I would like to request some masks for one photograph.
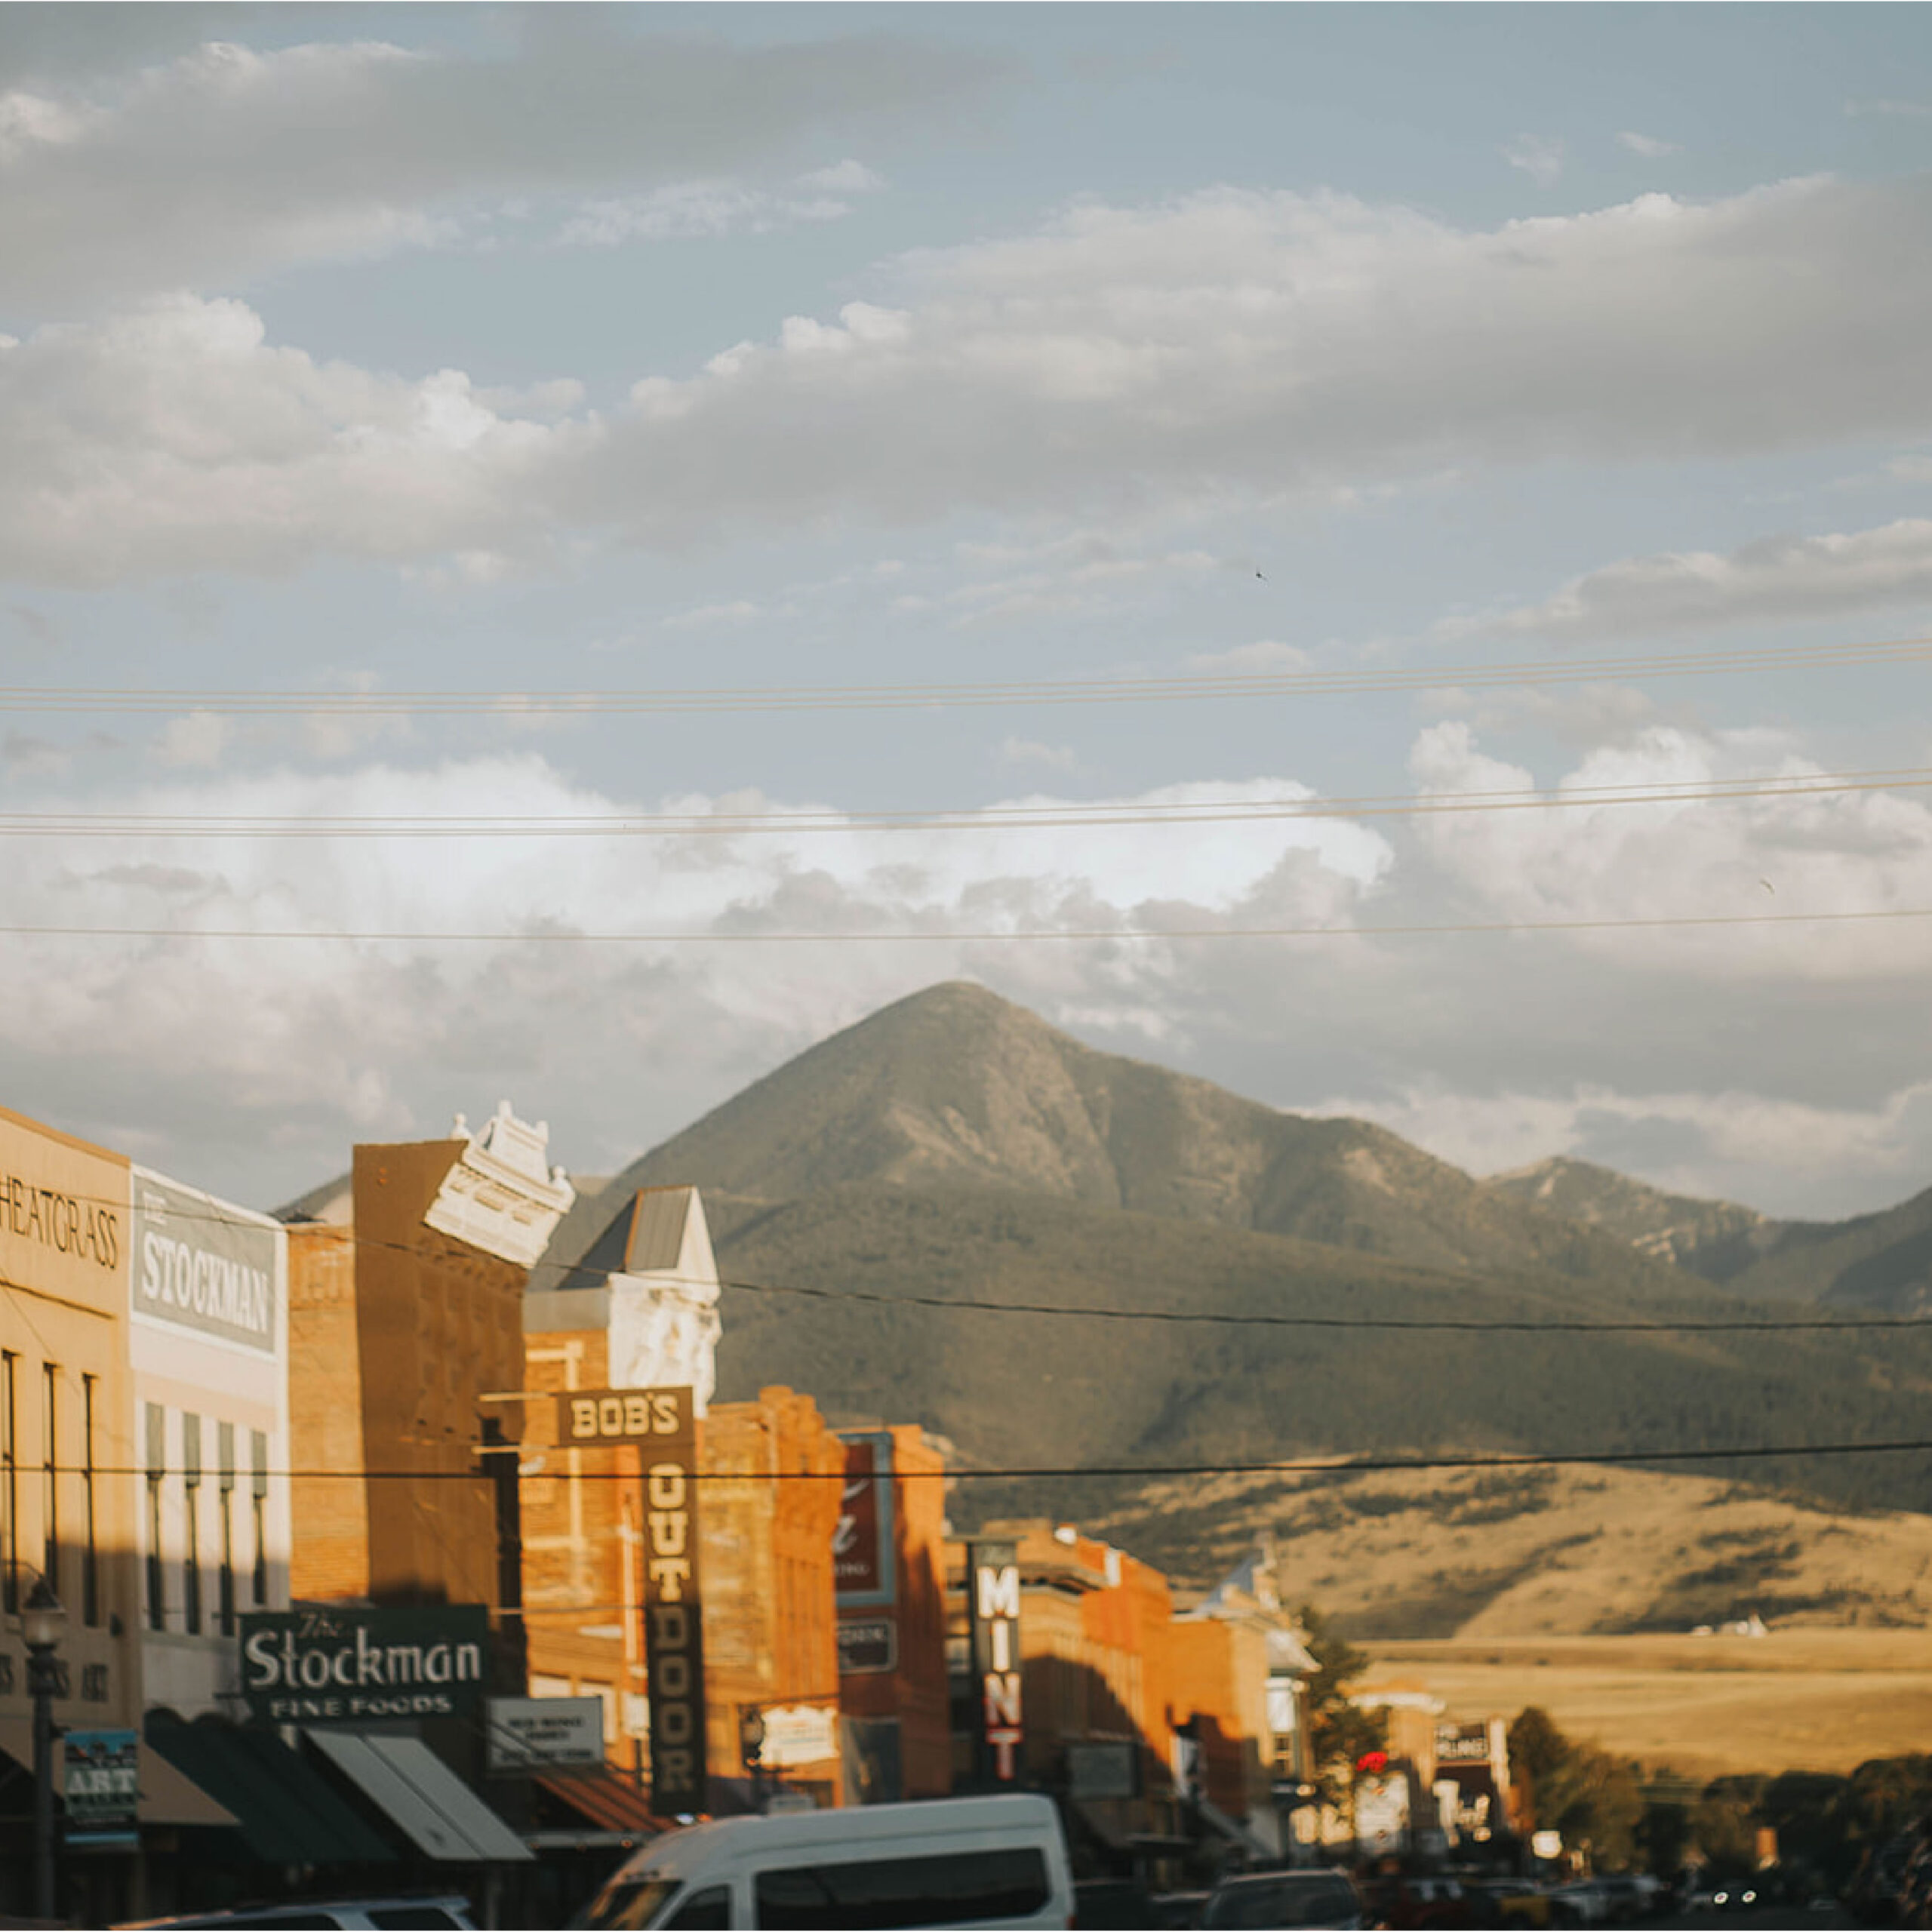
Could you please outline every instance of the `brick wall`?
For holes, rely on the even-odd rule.
[[[360,1474],[363,1466],[361,1378],[356,1337],[355,1244],[349,1227],[296,1224],[289,1229],[290,1465],[297,1470]],[[366,1485],[361,1481],[315,1475],[299,1477],[292,1484],[293,1543],[290,1590],[295,1598],[361,1599],[369,1593]]]

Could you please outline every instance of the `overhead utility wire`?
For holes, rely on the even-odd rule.
[[[301,928],[35,924],[0,924],[0,937],[60,937],[296,942],[683,946],[804,944],[984,943],[1365,938],[1620,930],[1678,929],[1916,919],[1932,917],[1932,906],[1842,910],[1324,926],[1049,928],[1009,929],[907,928],[867,930],[587,932],[552,927],[518,931]]]
[[[955,1481],[1374,1473],[1460,1469],[1513,1469],[1835,1457],[1932,1451],[1932,1438],[1866,1442],[1749,1444],[1736,1447],[1346,1457],[1303,1457],[1237,1463],[1203,1462],[1128,1465],[1035,1465],[994,1468],[949,1467],[927,1472],[895,1469],[894,1479]],[[272,1477],[297,1481],[494,1481],[492,1470],[321,1468],[269,1471]],[[689,1471],[686,1480],[717,1483],[808,1481],[844,1482],[848,1478],[842,1468],[837,1470]],[[521,1481],[637,1481],[632,1471],[595,1469],[571,1472],[566,1478],[548,1471],[519,1471]],[[506,1444],[500,1445],[457,1444],[481,1457],[528,1454],[533,1449],[635,1447],[638,1444]],[[144,1467],[95,1466],[95,1476],[145,1476]],[[85,1466],[56,1465],[55,1474],[85,1474]]]
[[[574,814],[206,814],[157,811],[0,811],[0,837],[386,838],[672,837],[1072,829],[1255,823],[1780,799],[1932,787],[1932,767],[1886,771],[1568,788],[1547,792],[1527,787],[1504,791],[1257,800],[1076,802],[912,811],[783,810],[768,812],[622,813]]]
[[[366,693],[217,689],[0,687],[0,712],[177,715],[192,710],[223,715],[379,716],[440,714],[525,718],[531,715],[849,710],[1160,702],[1272,695],[1327,695],[1457,687],[1471,688],[1756,672],[1866,663],[1914,663],[1932,656],[1932,637],[1828,645],[1759,648],[1738,652],[1694,651],[1618,657],[1360,669],[953,683],[643,688],[549,691],[426,689]]]

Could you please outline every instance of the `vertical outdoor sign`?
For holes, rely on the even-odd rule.
[[[691,1389],[648,1391],[654,1414],[673,1403],[675,1427],[667,1432],[651,1432],[640,1447],[645,1491],[645,1580],[643,1592],[653,1810],[661,1817],[693,1814],[706,1810],[706,1743],[700,1577],[696,1432]]]
[[[1020,1780],[1019,1748],[1023,1738],[1019,1632],[1020,1578],[1016,1545],[1011,1542],[969,1543],[967,1553],[969,1623],[974,1685],[977,1699],[976,1752],[981,1780],[994,1784],[1014,1784]]]

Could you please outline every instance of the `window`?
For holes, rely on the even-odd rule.
[[[56,1364],[44,1364],[45,1540],[42,1570],[48,1586],[57,1596],[61,1592],[58,1482],[58,1414],[57,1391],[60,1370]]]
[[[1327,1872],[1309,1872],[1266,1879],[1241,1879],[1228,1883],[1211,1897],[1201,1921],[1211,1928],[1331,1927],[1359,1917],[1362,1907],[1347,1878]]]
[[[681,1903],[663,1924],[668,1928],[676,1928],[676,1932],[723,1932],[731,1925],[729,1887],[720,1884],[698,1891]]]
[[[581,1923],[600,1932],[632,1932],[649,1925],[657,1912],[678,1889],[675,1879],[646,1875],[640,1878],[629,1878],[620,1872],[593,1900],[583,1913]]]
[[[266,1518],[266,1504],[268,1492],[268,1439],[265,1432],[251,1431],[251,1491],[254,1550],[252,1586],[254,1601],[258,1608],[266,1605],[269,1600],[269,1577]]]
[[[780,1869],[759,1873],[755,1881],[755,1921],[761,1927],[860,1928],[959,1924],[1030,1917],[1044,1909],[1051,1897],[1044,1859],[1038,1848],[1029,1848],[883,1859]]]
[[[166,1468],[165,1441],[166,1412],[161,1405],[149,1402],[145,1405],[146,1444],[146,1475],[148,1512],[146,1566],[147,1623],[149,1629],[159,1632],[166,1627],[166,1606],[162,1548],[162,1487]]]
[[[83,1507],[84,1542],[82,1573],[82,1621],[88,1626],[97,1626],[101,1621],[99,1587],[95,1454],[95,1421],[98,1377],[90,1374],[82,1375],[84,1407]]]
[[[18,1520],[17,1355],[11,1351],[0,1352],[0,1609],[10,1616],[19,1610],[17,1529]]]
[[[234,1424],[224,1420],[217,1424],[221,1553],[218,1587],[218,1626],[223,1636],[232,1636],[235,1632],[235,1595],[234,1561],[232,1496],[236,1483]]]
[[[189,1634],[199,1634],[202,1627],[202,1612],[198,1505],[202,1477],[202,1419],[198,1414],[186,1414],[183,1417],[184,1460],[184,1536],[183,1571],[184,1627]]]

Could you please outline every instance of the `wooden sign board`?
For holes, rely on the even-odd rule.
[[[675,1388],[579,1390],[558,1393],[556,1440],[560,1447],[580,1447],[638,1445],[649,1449],[682,1451],[688,1456],[695,1446],[693,1392],[688,1386]]]

